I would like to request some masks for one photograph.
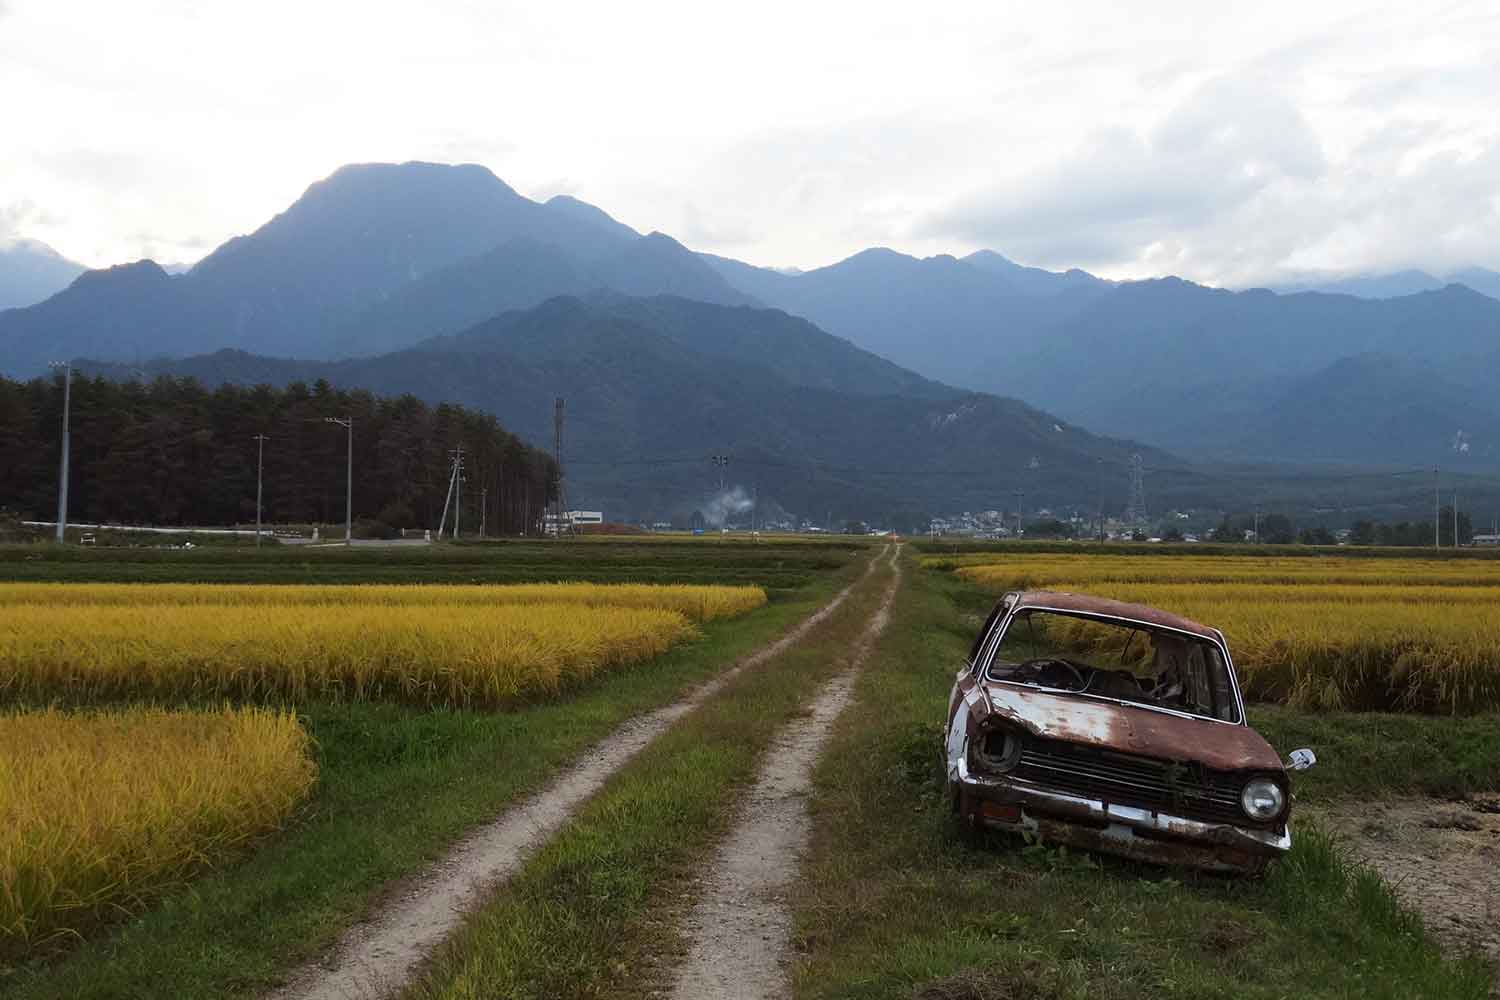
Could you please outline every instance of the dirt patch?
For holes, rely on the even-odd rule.
[[[852,584],[777,640],[740,660],[675,703],[629,721],[587,752],[548,786],[462,838],[445,857],[421,875],[397,884],[386,895],[385,903],[366,921],[351,928],[323,961],[303,967],[292,974],[287,984],[270,995],[274,1000],[343,1000],[394,995],[408,982],[430,954],[494,888],[515,873],[605,781],[678,720],[723,688],[734,677],[786,651],[834,613],[859,583]],[[869,577],[880,559],[879,553],[871,559],[859,582]]]
[[[1455,953],[1477,948],[1500,966],[1500,813],[1492,796],[1455,804],[1420,797],[1311,808],[1307,809],[1341,834],[1355,855],[1374,867],[1406,903],[1419,911],[1433,935]]]
[[[682,1000],[779,997],[788,994],[787,963],[792,919],[786,896],[810,837],[811,825],[806,798],[811,788],[811,772],[830,734],[832,724],[851,698],[853,681],[887,622],[901,576],[898,545],[891,555],[892,576],[879,608],[850,652],[847,666],[820,691],[809,709],[784,728],[771,747],[729,833],[702,875],[698,900],[684,926],[688,954],[678,969],[671,995]]]

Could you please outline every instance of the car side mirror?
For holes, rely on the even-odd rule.
[[[1305,771],[1317,763],[1317,757],[1311,749],[1303,748],[1291,751],[1285,766],[1289,771]]]

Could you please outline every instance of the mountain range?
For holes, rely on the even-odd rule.
[[[780,310],[711,304],[667,295],[642,298],[600,291],[586,297],[561,296],[389,354],[336,361],[273,359],[230,350],[180,360],[149,362],[143,375],[192,376],[207,383],[277,384],[318,381],[483,408],[528,441],[551,441],[554,396],[565,398],[564,452],[569,496],[620,517],[661,517],[689,510],[718,485],[709,454],[729,452],[733,469],[730,481],[816,521],[879,514],[883,521],[921,525],[925,514],[958,505],[984,510],[1023,487],[1037,504],[1057,504],[1095,497],[1100,486],[1119,497],[1132,454],[1139,454],[1172,482],[1190,488],[1204,480],[1168,455],[1134,443],[1096,436],[1016,401],[956,389],[922,378]],[[129,366],[87,364],[85,374],[128,378],[140,374]]]
[[[843,406],[849,397],[900,400],[889,411],[920,423],[927,407],[970,396],[1026,425],[1086,428],[1158,446],[1122,445],[1180,469],[1180,459],[1405,466],[1451,460],[1477,471],[1500,469],[1500,414],[1483,376],[1500,354],[1500,302],[1497,275],[1478,268],[1440,280],[1420,272],[1376,278],[1328,291],[1223,290],[1173,278],[1115,283],[1078,270],[1053,272],[1018,264],[993,251],[921,259],[876,247],[827,267],[790,273],[692,251],[663,233],[640,234],[592,205],[563,195],[541,203],[523,197],[483,167],[408,163],[342,167],[252,234],[230,240],[184,274],[173,276],[149,260],[85,273],[44,302],[0,313],[0,371],[31,375],[56,356],[140,364],[154,357],[195,358],[187,367],[202,371],[228,362],[289,376],[383,380],[370,388],[405,391],[381,372],[399,364],[432,368],[419,394],[436,399],[447,390],[506,415],[501,403],[481,404],[463,372],[442,367],[474,352],[440,346],[509,316],[565,325],[566,312],[535,312],[559,299],[609,313],[617,340],[585,340],[626,368],[626,329],[661,372],[709,385],[726,363]],[[620,414],[629,409],[678,425],[698,420],[694,409],[669,418],[647,396],[692,399],[694,393],[645,376],[639,383],[602,379]],[[589,367],[585,354],[519,355],[509,333],[503,350],[485,350],[535,377]],[[728,354],[689,336],[686,306],[663,307],[668,300],[717,307],[709,328],[740,346]],[[836,460],[841,449],[788,431],[775,438],[787,462]],[[657,437],[619,438],[600,425],[616,456],[675,451]],[[533,401],[586,386],[557,377],[558,384],[493,385]],[[848,365],[868,379],[882,358],[881,393],[854,393],[835,367]],[[531,412],[514,429],[547,437],[546,406]],[[860,355],[805,347],[828,335]],[[1067,459],[1087,466],[1088,449]]]
[[[1283,294],[1308,291],[1350,295],[1363,298],[1385,299],[1437,290],[1448,284],[1463,284],[1476,291],[1494,298],[1500,298],[1500,272],[1478,267],[1471,267],[1445,273],[1441,279],[1426,271],[1411,269],[1386,273],[1363,274],[1345,277],[1277,284],[1273,290]]]

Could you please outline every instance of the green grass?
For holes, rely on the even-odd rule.
[[[917,573],[857,691],[858,704],[842,718],[816,775],[815,842],[797,892],[795,994],[802,998],[952,997],[1043,998],[1362,997],[1484,998],[1489,990],[1488,972],[1476,961],[1444,960],[1416,917],[1401,908],[1377,876],[1349,862],[1333,838],[1304,822],[1296,827],[1294,851],[1262,880],[1234,880],[1159,869],[991,836],[965,834],[941,794],[940,733],[946,694],[975,627],[970,616],[988,600],[941,573]],[[1319,794],[1354,791],[1367,781],[1354,765],[1333,765]],[[1317,722],[1281,714],[1273,721],[1283,735],[1299,735]]]
[[[883,568],[861,587],[840,610],[798,646],[737,679],[627,765],[439,954],[427,978],[407,991],[414,998],[642,996],[664,984],[661,969],[652,963],[676,945],[672,919],[699,861],[729,825],[736,803],[736,793],[753,780],[758,760],[774,736],[838,668],[878,602],[890,570]]]
[[[1404,793],[1459,798],[1478,792],[1500,790],[1500,714],[1455,717],[1368,712],[1311,712],[1264,704],[1249,707],[1250,723],[1283,754],[1297,747],[1312,747],[1320,760],[1314,768],[1293,777],[1298,800],[1314,801],[1344,797],[1383,797]]]
[[[793,590],[842,565],[869,546],[863,539],[832,538],[818,541],[652,539],[646,540],[593,539],[561,542],[521,539],[402,548],[272,546],[262,549],[234,546],[180,550],[156,548],[92,548],[46,545],[0,545],[0,581],[294,583],[496,583],[566,580],[604,582],[754,583],[772,592]]]
[[[302,705],[302,715],[317,744],[321,780],[312,801],[290,827],[245,858],[172,892],[160,904],[59,956],[44,957],[0,973],[0,998],[123,998],[255,996],[278,981],[283,971],[317,954],[376,900],[390,881],[419,870],[466,830],[494,816],[505,804],[541,785],[562,765],[627,718],[673,700],[686,686],[713,675],[738,656],[763,644],[825,601],[858,567],[840,559],[841,572],[821,574],[797,593],[743,619],[704,626],[704,637],[637,669],[615,674],[568,699],[507,714],[413,710],[395,705]]]

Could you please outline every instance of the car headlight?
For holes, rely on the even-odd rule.
[[[1020,760],[1022,748],[1022,735],[1009,726],[984,730],[978,736],[978,740],[971,746],[972,752],[971,761],[979,770],[1002,773],[1012,770]]]
[[[1244,812],[1252,819],[1258,821],[1272,820],[1282,813],[1285,803],[1285,794],[1279,783],[1268,777],[1253,778],[1246,784],[1241,795],[1241,802]]]

